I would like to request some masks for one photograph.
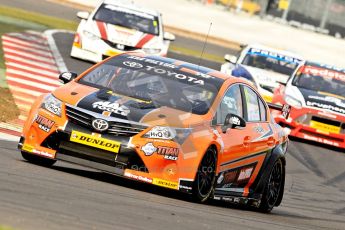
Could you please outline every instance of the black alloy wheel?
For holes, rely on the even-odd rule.
[[[285,178],[285,169],[283,164],[281,160],[279,158],[275,163],[272,169],[267,182],[263,195],[259,209],[263,212],[270,212],[276,204],[282,195],[284,187]]]
[[[196,201],[200,202],[204,202],[209,198],[213,191],[216,175],[216,171],[215,173],[216,168],[217,156],[216,152],[213,148],[209,148],[202,159],[197,172],[193,186],[193,195]]]

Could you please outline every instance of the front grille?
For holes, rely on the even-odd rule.
[[[115,118],[109,117],[102,117],[102,119],[107,120],[109,124],[108,130],[104,132],[107,133],[114,135],[121,136],[129,136],[127,137],[133,136],[139,133],[147,128],[147,126],[138,124],[135,124],[129,121],[127,122],[129,123],[117,121],[120,120]],[[87,128],[92,129],[92,122],[96,117],[95,113],[86,111],[78,108],[67,105],[66,106],[66,114],[68,118],[69,121],[73,123]],[[100,114],[96,116],[98,117],[103,116]]]
[[[103,39],[104,42],[113,48],[124,51],[133,51],[138,49],[138,48],[130,46],[122,45],[123,44],[114,43],[108,40],[105,40]],[[119,46],[122,46],[123,48],[124,49],[120,49]]]

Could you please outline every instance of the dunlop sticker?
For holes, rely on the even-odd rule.
[[[120,144],[119,142],[114,141],[103,138],[98,137],[87,134],[73,130],[70,137],[70,141],[86,145],[97,148],[102,149],[113,152],[117,153],[119,152]]]
[[[173,189],[178,189],[179,187],[178,183],[176,182],[169,181],[156,178],[154,178],[152,184],[168,188]]]

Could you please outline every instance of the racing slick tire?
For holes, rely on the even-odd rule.
[[[216,177],[216,170],[217,154],[215,149],[213,148],[209,148],[206,152],[202,159],[197,171],[193,185],[192,193],[193,195],[194,200],[201,203],[206,201],[212,194],[214,189],[214,185]]]
[[[278,204],[282,198],[284,192],[285,176],[285,167],[281,159],[278,159],[273,166],[269,176],[266,184],[264,190],[260,204],[259,209],[259,211],[266,213],[268,213],[272,210],[274,206],[278,205]]]
[[[32,154],[28,153],[24,151],[21,151],[22,157],[29,162],[34,164],[46,167],[49,167],[53,165],[56,161],[56,160],[46,158],[42,157]]]

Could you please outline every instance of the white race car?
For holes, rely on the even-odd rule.
[[[87,12],[78,12],[77,15],[81,20],[76,33],[71,51],[71,56],[77,58],[87,60],[93,62],[101,62],[104,58],[125,52],[133,51],[162,56],[166,56],[171,41],[175,40],[175,36],[167,32],[163,32],[163,28],[161,15],[158,11],[150,10],[136,5],[131,1],[109,0],[105,0],[90,14]]]
[[[224,58],[226,62],[221,67],[221,72],[231,75],[234,75],[233,70],[239,67],[244,68],[253,80],[254,86],[255,84],[266,101],[271,102],[274,90],[279,86],[279,83],[286,83],[290,75],[292,75],[300,64],[304,63],[304,59],[300,56],[294,53],[261,45],[245,45],[242,49],[238,57],[227,54]],[[242,77],[249,78],[244,76]]]

